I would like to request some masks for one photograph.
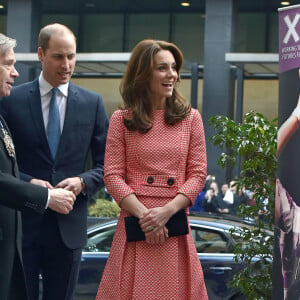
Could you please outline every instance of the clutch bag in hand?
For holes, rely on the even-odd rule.
[[[166,226],[168,230],[168,236],[170,237],[184,235],[188,233],[189,231],[187,218],[186,211],[182,209],[172,216],[166,224]],[[125,222],[125,228],[128,242],[145,240],[145,234],[142,230],[139,224],[139,220],[137,217],[133,216],[129,216],[124,218]]]

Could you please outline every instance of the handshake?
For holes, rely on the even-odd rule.
[[[55,188],[53,189],[49,189],[50,199],[49,198],[48,208],[49,208],[59,213],[66,214],[68,214],[73,208],[74,203],[76,199],[76,198],[75,194],[71,191],[66,190],[61,188]]]
[[[59,213],[68,214],[73,208],[74,203],[76,199],[76,196],[83,192],[84,192],[85,186],[80,178],[81,177],[72,177],[64,179],[60,182],[54,187],[47,181],[39,179],[32,179],[30,182],[34,184],[42,186],[48,188],[50,199],[47,207]]]

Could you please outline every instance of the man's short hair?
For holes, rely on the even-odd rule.
[[[8,49],[16,47],[17,43],[16,40],[6,36],[4,34],[0,33],[0,51],[1,53],[5,53]]]
[[[54,24],[50,24],[43,27],[40,31],[38,39],[38,47],[41,47],[44,53],[46,52],[49,47],[49,42],[51,37],[53,33],[68,33],[73,36],[75,42],[76,44],[76,38],[73,32],[66,26],[62,24],[56,23],[52,23]]]

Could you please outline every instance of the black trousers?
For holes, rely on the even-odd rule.
[[[26,300],[27,298],[27,294],[26,289],[23,272],[23,268],[19,258],[17,254],[15,255],[13,271],[12,273],[13,275],[8,293],[8,300]],[[2,299],[1,296],[0,294],[0,299]]]
[[[51,211],[47,211],[45,214],[44,221],[39,238],[29,245],[23,246],[23,260],[29,300],[39,300],[40,284],[40,273],[42,276],[42,287],[43,300],[71,300],[73,297],[75,287],[77,282],[81,258],[82,248],[74,249],[67,248],[63,242],[58,228],[56,215]]]

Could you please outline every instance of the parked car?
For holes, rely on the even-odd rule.
[[[243,241],[237,236],[233,239],[229,231],[234,227],[249,226],[249,220],[242,221],[232,218],[226,218],[219,216],[202,215],[200,216],[189,216],[189,221],[193,238],[202,266],[209,299],[215,300],[222,299],[222,300],[231,299],[240,300],[245,298],[240,294],[238,290],[229,287],[229,283],[237,272],[244,268],[244,263],[241,261],[237,263],[234,259],[233,249],[235,244]],[[87,300],[92,299],[94,300],[109,253],[116,227],[117,219],[103,223],[94,225],[88,229],[88,242],[83,251],[78,283],[76,288],[75,295],[75,300]]]

